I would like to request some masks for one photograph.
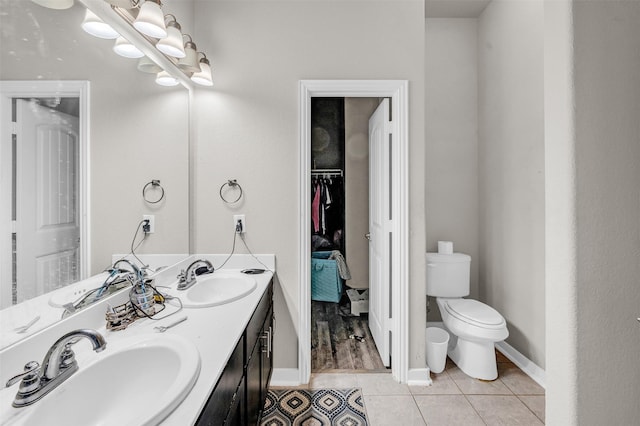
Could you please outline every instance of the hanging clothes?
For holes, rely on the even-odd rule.
[[[312,234],[320,236],[336,248],[343,249],[344,207],[344,186],[342,177],[327,178],[319,176],[312,178],[312,202],[311,206],[312,226]]]
[[[313,197],[311,207],[312,223],[313,229],[313,233],[317,234],[320,229],[320,211],[321,189],[319,183],[315,183],[313,190]]]

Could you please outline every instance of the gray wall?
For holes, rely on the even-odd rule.
[[[640,353],[640,324],[635,319],[640,316],[640,85],[640,3],[634,1],[574,2],[573,15],[574,27],[575,138],[577,231],[576,235],[577,257],[577,331],[577,399],[578,415],[576,424],[585,425],[616,424],[635,424],[640,417],[640,365],[637,358]],[[613,398],[601,398],[609,394]]]
[[[640,207],[640,129],[638,122],[640,111],[640,3],[621,1],[571,2],[545,4],[545,126],[547,177],[547,342],[547,424],[565,425],[636,424],[640,414],[640,372],[637,355],[640,350],[638,315],[640,303],[638,280],[640,273],[640,223],[637,218]]]
[[[195,97],[196,177],[196,221],[192,224],[197,230],[196,251],[201,252],[229,252],[233,240],[232,214],[246,213],[247,227],[246,242],[254,253],[276,253],[279,284],[275,305],[278,324],[275,334],[275,367],[296,367],[298,354],[295,330],[299,315],[299,294],[298,269],[302,260],[297,250],[299,239],[299,190],[298,81],[302,79],[405,79],[409,81],[410,221],[410,366],[424,368],[424,254],[425,250],[424,191],[424,16],[423,1],[328,1],[197,1],[195,5],[197,47],[212,53],[215,90],[198,90]],[[229,178],[237,178],[245,192],[244,201],[236,206],[224,205],[217,195],[217,188]]]
[[[544,107],[543,62],[544,28],[543,3],[539,1],[494,1],[489,4],[478,19],[478,89],[479,155],[478,159],[479,181],[479,298],[500,312],[507,319],[510,335],[507,342],[540,367],[545,367],[545,300],[544,253],[545,231],[544,192]]]
[[[478,132],[477,19],[428,18],[426,22],[426,51],[425,58],[426,68],[425,121],[426,143],[426,211],[427,251],[437,252],[437,240],[453,241],[455,251],[468,254],[472,257],[471,284],[471,297],[478,298],[478,272],[479,268],[478,235]],[[430,303],[429,321],[440,320],[437,304]]]
[[[510,336],[508,343],[539,366],[545,367],[544,206],[544,177],[543,58],[542,3],[530,1],[514,3],[493,1],[477,18],[429,18],[426,22],[426,199],[427,249],[437,251],[437,240],[453,240],[455,250],[472,256],[471,297],[479,299],[498,310],[508,321]],[[436,305],[432,302],[429,320],[440,320]]]

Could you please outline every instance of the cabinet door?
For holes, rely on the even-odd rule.
[[[219,426],[224,425],[224,422],[228,415],[230,406],[232,405],[233,398],[237,391],[239,384],[241,383],[244,371],[244,337],[241,337],[224,370],[214,390],[210,396],[205,407],[201,413],[196,423],[197,426]],[[243,397],[243,392],[239,397]]]
[[[254,425],[258,424],[260,413],[262,409],[261,400],[261,373],[260,369],[261,355],[259,348],[260,345],[257,345],[250,358],[248,361],[245,380],[246,380],[246,393],[247,397],[246,401],[247,411],[247,425]]]
[[[242,426],[246,425],[245,414],[245,382],[244,378],[243,378],[233,398],[229,413],[227,417],[224,422],[224,426]]]
[[[273,334],[274,328],[273,311],[271,310],[265,322],[262,335],[261,354],[261,407],[264,407],[270,379],[273,368]]]

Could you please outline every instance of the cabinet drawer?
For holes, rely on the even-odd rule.
[[[252,353],[254,348],[260,337],[263,325],[267,315],[270,310],[272,305],[273,285],[271,280],[266,291],[253,314],[246,330],[247,348],[247,353],[248,357]]]
[[[233,401],[233,397],[236,392],[243,377],[244,371],[244,337],[241,337],[232,354],[214,390],[210,396],[206,405],[196,423],[199,426],[204,425],[209,426],[218,425],[222,425],[228,413]]]

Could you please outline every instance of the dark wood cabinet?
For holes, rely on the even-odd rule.
[[[258,424],[263,410],[269,381],[271,376],[272,368],[272,344],[273,322],[273,312],[271,308],[259,331],[258,338],[253,348],[248,361],[247,366],[246,378],[247,382],[247,424],[252,425]]]
[[[224,426],[242,426],[247,424],[246,419],[246,407],[244,395],[245,395],[245,379],[243,378],[233,398],[227,417],[224,422]]]
[[[222,374],[208,400],[196,423],[197,426],[236,426],[257,425],[260,419],[272,370],[273,308],[273,295],[272,282],[270,282],[268,288],[256,308],[244,332],[240,338]]]

